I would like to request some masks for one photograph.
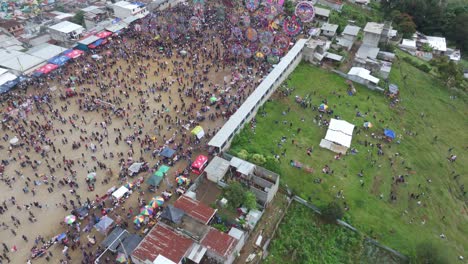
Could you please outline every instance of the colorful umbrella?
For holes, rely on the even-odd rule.
[[[182,184],[186,182],[187,180],[187,178],[183,176],[179,176],[176,178],[176,182],[179,184]]]
[[[373,126],[374,125],[370,122],[365,122],[364,125],[364,127],[368,128],[372,128]]]
[[[134,185],[133,183],[127,182],[125,185],[126,188],[128,189],[132,189]]]
[[[322,103],[319,107],[320,108],[318,109],[323,111],[328,109],[328,106],[327,105]]]
[[[157,197],[153,197],[151,201],[151,202],[153,205],[153,207],[155,203],[157,206],[161,206],[163,205],[165,201],[163,197],[159,196],[155,196]]]
[[[134,221],[132,221],[136,224],[140,224],[144,222],[145,217],[142,215],[138,215],[134,217]]]
[[[76,220],[76,216],[74,215],[69,215],[64,218],[64,222],[67,224],[73,224]]]
[[[96,173],[94,172],[92,172],[87,175],[87,179],[92,180],[94,180],[96,177]]]
[[[210,102],[213,103],[217,101],[217,98],[214,96],[213,95],[210,99]]]
[[[147,205],[147,206],[142,207],[140,211],[140,214],[143,215],[152,215],[153,213],[153,209],[152,207]]]
[[[116,258],[116,261],[120,263],[123,263],[127,261],[127,259],[125,255],[126,254],[120,253],[119,252]]]

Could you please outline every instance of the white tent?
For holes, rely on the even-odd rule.
[[[344,154],[351,145],[352,138],[352,134],[355,126],[343,120],[331,119],[325,138],[320,142],[320,146],[331,150],[335,152]]]
[[[9,81],[17,79],[17,76],[11,73],[7,72],[8,73],[1,74],[0,77],[0,85],[2,85],[8,82]]]
[[[128,192],[129,192],[129,188],[128,190],[125,186],[121,186],[121,187],[112,193],[112,196],[116,198],[116,199],[120,199],[121,198]]]
[[[145,163],[134,163],[127,169],[133,173],[138,173],[140,169],[144,164]]]

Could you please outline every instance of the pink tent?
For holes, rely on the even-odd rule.
[[[75,49],[72,50],[72,51],[64,55],[66,56],[72,59],[73,59],[77,58],[83,54],[84,54],[84,51]]]
[[[53,64],[47,64],[37,70],[37,72],[40,72],[44,74],[47,74],[54,70],[58,68],[60,66]]]
[[[104,31],[97,33],[96,36],[102,39],[106,38],[112,35],[112,33],[108,31]]]

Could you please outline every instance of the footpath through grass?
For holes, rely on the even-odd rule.
[[[452,260],[468,252],[467,195],[462,186],[467,185],[468,161],[467,153],[468,147],[468,105],[459,98],[452,101],[446,89],[436,80],[405,62],[395,62],[390,76],[391,82],[399,85],[401,102],[395,107],[389,107],[389,101],[384,95],[356,85],[357,93],[354,97],[348,95],[345,80],[337,75],[306,64],[301,64],[288,80],[288,86],[296,89],[287,97],[276,95],[258,113],[255,124],[248,126],[234,139],[230,152],[237,154],[242,150],[247,150],[249,159],[254,160],[253,154],[260,154],[267,158],[265,166],[281,174],[281,183],[292,189],[294,193],[321,207],[334,199],[349,209],[344,219],[366,234],[409,256],[414,256],[415,245],[427,240],[440,244]],[[357,154],[344,156],[339,160],[334,159],[335,154],[318,146],[320,141],[325,135],[327,127],[317,123],[318,111],[303,107],[295,101],[295,96],[310,97],[312,105],[317,106],[325,99],[334,112],[332,116],[324,115],[325,120],[337,116],[355,125],[352,147],[358,150]],[[381,136],[384,128],[394,129],[398,139],[390,144],[371,135]],[[314,169],[313,173],[290,166],[291,159]],[[453,163],[448,161],[449,149],[459,158]],[[367,131],[362,128],[365,121],[371,121],[375,126]],[[384,156],[377,156],[377,143],[383,144]],[[327,164],[334,174],[325,174],[320,171]],[[395,179],[402,174],[405,179],[405,183],[395,183]],[[280,155],[280,164],[272,162],[274,155]],[[307,155],[308,148],[313,148],[311,155]],[[364,117],[355,116],[358,110]],[[357,177],[362,169],[363,177]],[[396,200],[389,199],[392,193]],[[447,239],[439,238],[442,233]]]

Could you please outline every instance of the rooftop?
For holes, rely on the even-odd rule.
[[[443,51],[443,52],[447,51],[446,43],[446,39],[443,37],[426,36],[427,41],[430,46],[434,49],[438,51]]]
[[[375,22],[368,22],[365,27],[364,30],[364,32],[372,33],[381,35],[380,34],[382,33],[384,26],[384,24],[380,24]]]
[[[234,249],[236,245],[238,240],[231,236],[225,233],[221,232],[216,229],[212,228],[204,238],[201,242],[201,245],[205,246],[209,250],[213,251],[219,255],[226,257],[230,255]]]
[[[330,10],[328,9],[317,7],[315,7],[315,11],[316,15],[327,17],[329,17],[330,13]]]
[[[157,257],[161,255],[170,260],[176,263],[179,263],[193,244],[192,240],[174,232],[173,230],[168,227],[161,224],[157,224],[144,238],[132,253],[132,256],[146,263],[145,261],[153,262]]]
[[[344,35],[346,35],[357,36],[359,32],[361,29],[360,27],[351,25],[347,25],[344,29],[342,33]]]
[[[204,204],[199,201],[192,199],[184,195],[174,202],[174,207],[178,208],[182,210],[188,215],[193,218],[203,223],[204,224],[208,224],[208,223],[214,215],[216,212],[216,210]]]
[[[0,27],[6,28],[7,29],[13,27],[20,26],[23,24],[15,20],[11,19],[7,20],[8,19],[0,19]]]
[[[329,31],[334,32],[336,32],[337,28],[338,30],[338,25],[334,24],[324,23],[321,28],[321,30]]]
[[[127,9],[134,9],[139,7],[138,5],[125,1],[120,1],[116,3],[114,3],[114,6],[116,6]]]
[[[75,24],[71,22],[67,21],[63,21],[48,28],[64,33],[69,33],[75,31],[79,29],[83,29],[83,27],[81,25]]]

